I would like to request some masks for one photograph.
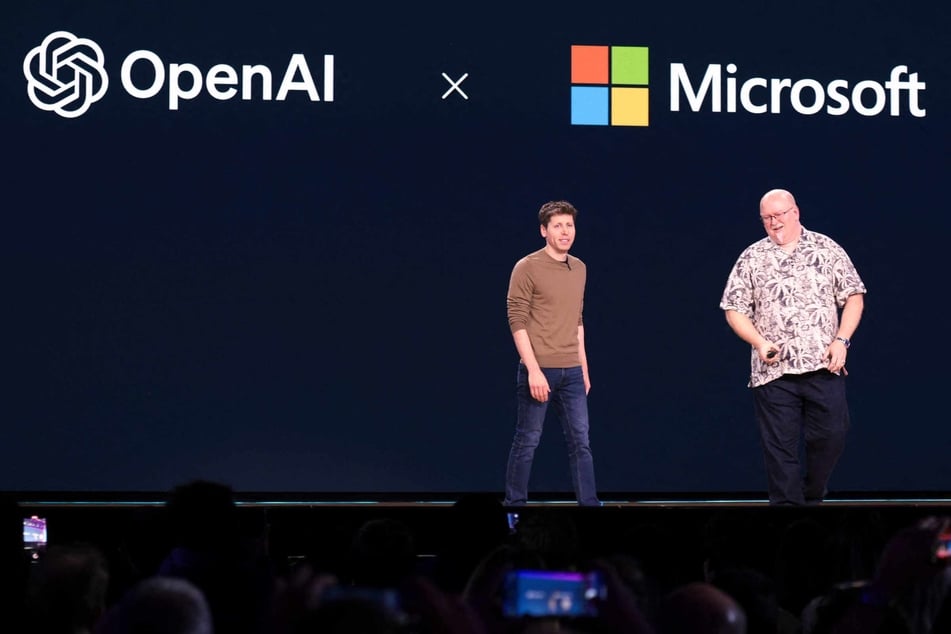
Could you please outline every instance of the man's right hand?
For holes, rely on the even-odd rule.
[[[534,399],[540,402],[547,402],[551,390],[545,374],[539,369],[534,371],[530,370],[528,376],[529,389],[531,394]]]
[[[772,365],[780,362],[779,347],[772,343],[767,341],[757,347],[757,351],[760,358],[763,362]]]

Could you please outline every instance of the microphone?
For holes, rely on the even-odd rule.
[[[569,259],[566,257],[565,263],[569,271],[571,270],[570,263]]]

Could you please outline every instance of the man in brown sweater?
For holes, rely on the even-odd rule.
[[[561,421],[568,448],[572,482],[578,502],[581,506],[599,506],[589,436],[587,397],[590,385],[585,349],[582,316],[586,269],[582,261],[568,254],[575,237],[576,209],[567,201],[553,201],[544,204],[539,211],[540,232],[546,243],[544,248],[528,255],[517,262],[512,272],[507,298],[508,319],[520,360],[517,375],[517,423],[506,472],[505,506],[519,506],[527,503],[529,478],[535,450],[539,443],[548,406],[552,402]]]

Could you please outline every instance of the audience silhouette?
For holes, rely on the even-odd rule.
[[[356,586],[376,588],[396,588],[408,577],[417,571],[417,553],[413,531],[405,522],[393,518],[385,517],[367,521],[359,527],[351,545],[351,560],[350,565],[351,583]]]
[[[747,634],[746,614],[737,602],[726,593],[705,582],[691,582],[675,590],[666,597],[662,603],[659,620],[660,627],[662,634]]]
[[[109,580],[109,569],[105,558],[97,547],[89,544],[52,545],[31,565],[27,588],[27,621],[31,630],[43,634],[82,634],[92,632],[95,625],[107,608],[107,596]]]
[[[141,581],[126,592],[119,602],[108,610],[96,626],[96,634],[214,634],[214,625],[210,609],[202,591],[186,579],[171,577],[154,576]]]
[[[198,480],[178,486],[172,490],[166,504],[168,527],[172,547],[156,571],[158,575],[184,578],[194,584],[204,594],[212,615],[216,634],[257,634],[266,630],[270,611],[270,599],[273,589],[274,571],[267,555],[265,527],[259,522],[241,523],[231,487],[220,483]]]
[[[114,575],[103,549],[114,545],[56,542],[34,560],[23,550],[18,528],[25,510],[7,498],[3,509],[2,581],[6,631],[29,630],[38,634],[429,634],[529,634],[549,632],[591,634],[951,634],[951,567],[934,549],[938,535],[948,530],[949,519],[917,513],[887,518],[874,509],[809,508],[788,512],[735,508],[685,516],[624,514],[623,509],[597,509],[594,517],[576,509],[528,505],[512,516],[491,495],[465,496],[446,511],[438,531],[419,532],[419,527],[391,513],[366,513],[358,523],[345,519],[316,531],[302,530],[297,552],[323,554],[325,558],[292,556],[287,544],[272,550],[267,514],[253,505],[238,504],[230,485],[198,479],[173,488],[155,521],[164,549],[154,561],[121,562],[122,567],[143,573]],[[580,617],[564,613],[564,592],[545,616],[515,616],[506,610],[513,586],[505,580],[518,570],[554,572],[556,577],[592,573],[604,586],[583,599],[589,606]]]
[[[27,555],[24,551],[22,527],[23,512],[15,499],[7,495],[0,495],[0,618],[4,618],[11,631],[18,631],[25,626],[24,620],[25,596],[29,569]]]

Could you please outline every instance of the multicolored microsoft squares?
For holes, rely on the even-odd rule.
[[[571,124],[577,125],[649,126],[648,56],[648,48],[631,46],[603,46],[571,45]]]

